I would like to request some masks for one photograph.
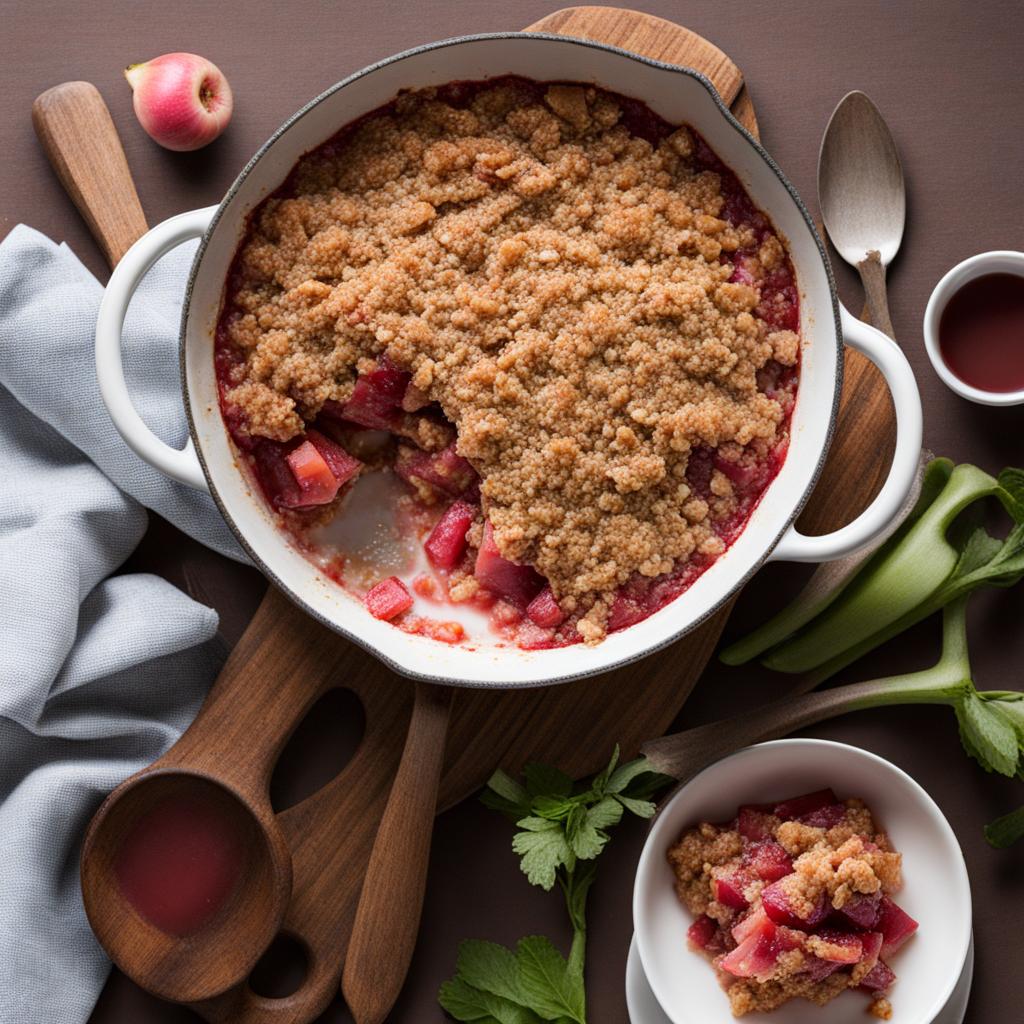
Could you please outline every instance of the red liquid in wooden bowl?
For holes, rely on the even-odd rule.
[[[939,329],[939,347],[943,359],[952,372],[968,385],[989,392],[1006,393],[1024,389],[1024,276],[1008,273],[994,273],[981,276],[966,283],[950,299],[941,317]]]
[[[245,830],[237,816],[219,802],[191,794],[170,797],[158,803],[135,824],[124,840],[115,863],[115,873],[122,893],[141,915],[162,931],[179,936],[194,933],[210,920],[227,901],[240,877],[245,854]]]

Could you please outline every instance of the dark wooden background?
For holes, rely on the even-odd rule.
[[[924,354],[919,324],[932,285],[954,262],[985,249],[1024,247],[1024,79],[1021,75],[1024,9],[1018,0],[848,0],[842,4],[810,0],[639,2],[635,6],[685,24],[723,47],[744,71],[756,105],[764,142],[815,210],[815,167],[821,133],[836,102],[851,88],[867,90],[891,124],[904,162],[909,189],[908,232],[890,277],[893,318],[898,335],[917,371],[926,409],[926,443],[935,451],[991,469],[1024,462],[1024,409],[994,410],[971,405],[943,389]],[[217,201],[246,159],[284,118],[331,83],[376,59],[422,42],[472,32],[520,28],[561,5],[538,0],[501,4],[455,0],[378,0],[368,3],[319,0],[122,3],[113,0],[4,0],[0,5],[0,237],[22,220],[69,245],[102,277],[102,258],[38,152],[28,112],[34,95],[63,79],[82,78],[96,83],[114,113],[149,221]],[[1024,957],[1024,848],[1000,853],[987,848],[980,833],[983,822],[1024,802],[1024,786],[987,778],[961,754],[951,713],[941,709],[897,709],[857,715],[813,730],[813,734],[862,745],[894,761],[920,781],[943,807],[961,840],[972,878],[978,958],[969,1024],[1020,1021],[1019,973]],[[458,940],[476,936],[510,943],[531,931],[566,936],[559,899],[529,887],[517,870],[506,822],[470,800],[438,820],[420,943],[394,1022],[441,1021],[435,990],[452,970]],[[135,122],[121,69],[127,64],[180,48],[202,53],[221,65],[236,92],[236,115],[225,137],[197,154],[170,154],[153,145]],[[623,826],[604,857],[591,903],[589,991],[593,1024],[625,1021],[623,972],[629,939],[632,872],[645,830],[640,824]],[[233,643],[259,601],[262,579],[193,545],[166,524],[157,522],[127,568],[160,572],[221,612],[223,638]],[[972,604],[971,638],[976,676],[988,689],[1021,686],[1022,590],[981,595]],[[773,693],[768,673],[711,666],[678,724],[695,723]],[[197,1020],[188,1011],[158,1003],[114,973],[92,1018],[98,1024],[168,1024]],[[936,623],[925,623],[843,677],[849,679],[924,666],[935,658],[938,634]],[[728,630],[734,636],[758,622],[803,576],[798,567],[770,567],[746,590]],[[324,722],[311,753],[292,764],[281,785],[294,787],[339,756],[356,742],[356,731]],[[844,298],[855,309],[862,301],[853,275],[843,265],[837,269]],[[350,1020],[340,1001],[322,1019],[335,1023]]]

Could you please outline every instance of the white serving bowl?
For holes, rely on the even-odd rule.
[[[727,1024],[733,1020],[727,998],[708,959],[688,948],[686,932],[693,919],[675,896],[673,874],[665,854],[683,830],[702,820],[728,820],[740,804],[769,802],[830,786],[840,798],[862,798],[903,856],[904,886],[895,899],[921,926],[892,960],[897,979],[891,997],[899,1024],[931,1024],[950,998],[966,959],[971,936],[971,896],[966,866],[954,833],[937,805],[911,777],[884,759],[855,747],[823,740],[798,738],[769,742],[746,748],[709,766],[672,796],[654,821],[637,868],[633,904],[635,936],[643,968],[653,992],[673,1024]],[[750,1014],[744,1020],[770,1020],[776,1024],[865,1024],[869,996],[855,991],[844,993],[823,1009],[803,1000],[794,1000],[771,1014]]]

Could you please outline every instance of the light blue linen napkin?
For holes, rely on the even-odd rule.
[[[86,923],[78,882],[78,855],[83,829],[106,792],[163,752],[191,722],[222,659],[215,614],[155,575],[110,576],[134,548],[146,528],[146,506],[224,555],[244,558],[208,496],[172,483],[138,459],[118,436],[100,399],[93,363],[94,324],[102,287],[68,249],[21,225],[0,244],[0,1024],[79,1024],[88,1018],[110,966]],[[180,448],[187,434],[178,386],[176,336],[186,271],[194,247],[169,254],[147,277],[129,313],[125,336],[126,376],[144,418],[161,437]]]

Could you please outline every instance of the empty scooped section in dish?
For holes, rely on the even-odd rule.
[[[407,507],[408,489],[390,469],[386,468],[361,475],[331,519],[309,530],[306,536],[325,571],[355,595],[362,597],[383,579],[394,576],[404,583],[414,602],[405,617],[411,620],[429,620],[453,635],[458,633],[453,624],[462,628],[462,639],[491,643],[497,639],[487,611],[469,603],[457,604],[444,599],[445,581],[429,562],[424,545],[422,514],[418,528]]]

